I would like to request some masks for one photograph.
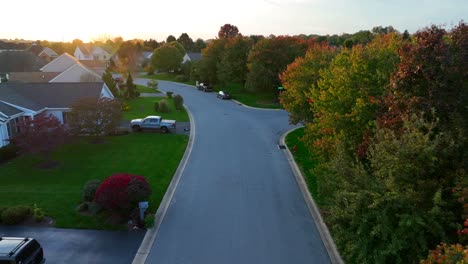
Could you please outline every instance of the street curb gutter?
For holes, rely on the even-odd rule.
[[[163,220],[165,216],[178,184],[186,166],[188,159],[190,156],[193,147],[195,136],[195,122],[192,114],[185,104],[184,107],[187,112],[189,116],[190,122],[190,134],[188,143],[184,154],[165,194],[155,215],[155,222],[153,228],[148,229],[138,250],[132,263],[133,264],[141,264],[145,263],[148,256],[151,250],[153,244],[156,238]]]
[[[302,193],[308,208],[316,225],[322,240],[332,263],[337,264],[344,264],[344,263],[339,253],[327,227],[321,215],[319,210],[312,197],[308,189],[307,185],[301,172],[293,156],[288,147],[284,148],[284,152],[291,167],[295,176],[295,178]],[[289,130],[281,136],[280,140],[280,144],[287,147],[285,140],[286,136],[290,133],[297,129],[302,128],[300,127]]]
[[[246,108],[248,108],[258,110],[275,111],[283,111],[284,109],[265,108],[254,107],[246,105],[234,99],[230,99],[237,104]]]

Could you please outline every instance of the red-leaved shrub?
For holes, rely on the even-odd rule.
[[[119,174],[114,174],[103,181],[97,190],[95,195],[94,200],[105,209],[113,211],[128,212],[135,208],[139,201],[148,200],[151,194],[151,189],[148,183],[144,177],[125,173],[121,173]],[[139,188],[134,188],[136,184]],[[134,199],[138,196],[138,200]]]

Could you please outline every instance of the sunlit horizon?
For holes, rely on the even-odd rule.
[[[198,37],[205,40],[215,38],[220,27],[227,23],[237,26],[243,35],[290,35],[307,34],[330,35],[348,33],[352,34],[361,30],[370,30],[375,26],[392,26],[401,32],[407,30],[411,33],[433,24],[442,25],[450,29],[461,21],[468,19],[468,1],[458,0],[439,1],[435,0],[427,0],[414,3],[410,1],[396,0],[391,1],[353,0],[239,0],[234,3],[225,1],[206,0],[192,1],[183,0],[164,2],[141,0],[131,1],[132,5],[120,0],[110,2],[85,0],[66,6],[61,2],[51,0],[37,1],[24,0],[2,3],[2,16],[0,16],[0,24],[5,25],[0,33],[0,39],[12,39],[62,41],[69,42],[76,38],[86,42],[104,39],[111,39],[121,36],[124,40],[135,39],[155,39],[163,42],[170,34],[178,38],[182,33],[186,33],[195,41]]]

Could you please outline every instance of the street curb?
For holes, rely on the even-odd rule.
[[[282,111],[285,109],[281,109],[265,108],[261,108],[249,106],[242,103],[234,99],[230,99],[237,104],[246,108],[248,108],[256,110],[274,111]]]
[[[155,222],[153,228],[148,229],[138,250],[132,263],[133,264],[141,264],[145,263],[148,256],[151,250],[153,244],[156,238],[163,220],[165,216],[169,206],[184,170],[191,153],[193,147],[195,136],[195,122],[192,114],[184,103],[184,107],[189,115],[190,123],[190,134],[188,143],[184,154],[165,194],[155,215]]]
[[[281,136],[280,140],[280,144],[287,147],[283,150],[291,167],[293,171],[295,178],[302,193],[305,201],[314,221],[319,232],[321,238],[329,256],[332,263],[337,264],[344,264],[344,263],[339,253],[327,227],[322,217],[318,208],[309,191],[303,175],[298,166],[292,154],[286,144],[285,139],[288,134],[302,127],[298,127],[290,130],[286,132]]]

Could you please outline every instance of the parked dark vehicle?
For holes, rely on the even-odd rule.
[[[200,83],[197,87],[197,89],[205,92],[212,92],[213,90],[212,86],[206,83]]]
[[[227,99],[231,99],[231,97],[229,93],[223,91],[219,91],[217,94],[217,97],[223,99],[223,100]]]
[[[43,249],[37,240],[33,238],[6,237],[5,237],[0,237],[0,264],[36,264],[45,263],[45,261]]]

